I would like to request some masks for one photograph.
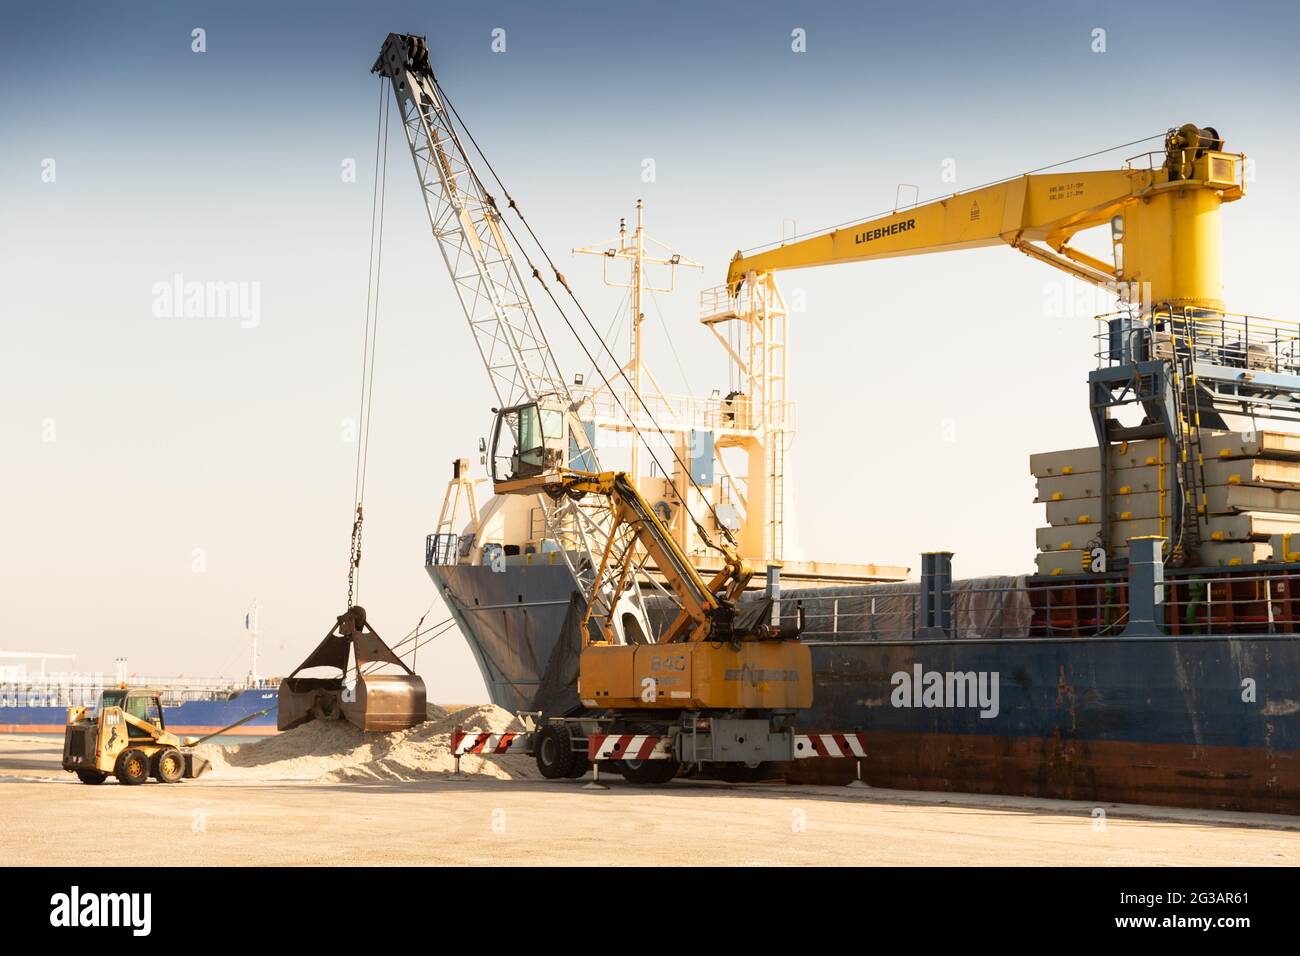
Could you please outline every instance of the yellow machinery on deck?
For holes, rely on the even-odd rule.
[[[1215,129],[1188,124],[1168,131],[1163,152],[1150,153],[1147,167],[1135,161],[1113,170],[1027,174],[747,255],[737,252],[728,269],[727,286],[734,296],[743,284],[783,270],[1004,244],[1088,282],[1109,288],[1144,304],[1145,308],[1223,310],[1220,205],[1245,196],[1244,155],[1223,151],[1224,141]],[[1113,265],[1070,246],[1077,233],[1109,224],[1115,253]]]
[[[1174,564],[1196,564],[1204,529],[1198,516],[1207,514],[1201,429],[1228,427],[1228,416],[1300,419],[1293,376],[1280,374],[1279,357],[1293,351],[1293,333],[1266,320],[1226,313],[1223,303],[1221,205],[1244,197],[1248,178],[1245,154],[1227,152],[1217,129],[1189,124],[1167,130],[1163,148],[1130,159],[1120,169],[1031,173],[894,211],[888,214],[732,258],[724,289],[733,306],[773,292],[778,271],[954,250],[1004,245],[1117,295],[1119,311],[1105,316],[1099,368],[1089,376],[1090,406],[1103,476],[1096,541],[1103,549],[1124,546],[1111,533],[1112,450],[1131,440],[1162,438],[1169,442],[1175,467],[1168,514],[1161,503],[1162,529]],[[1082,252],[1071,244],[1077,233],[1108,225],[1112,262]],[[1144,416],[1137,425],[1122,425],[1120,415],[1140,403]]]

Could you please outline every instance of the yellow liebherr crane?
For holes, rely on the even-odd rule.
[[[728,268],[727,284],[734,295],[744,281],[785,270],[945,251],[1005,245],[1091,283],[1175,308],[1223,309],[1219,206],[1246,193],[1239,173],[1245,157],[1221,151],[1224,143],[1215,130],[1188,124],[1167,134],[1162,165],[1096,171],[1028,174],[919,205],[747,256],[738,252]],[[1077,232],[1109,224],[1118,255],[1114,265],[1069,246]]]
[[[1205,509],[1201,426],[1224,427],[1219,411],[1278,405],[1267,384],[1240,379],[1236,366],[1250,363],[1252,327],[1223,312],[1220,206],[1245,196],[1245,155],[1226,152],[1218,131],[1189,124],[1167,131],[1162,151],[1147,153],[1117,169],[1026,174],[747,255],[737,252],[728,269],[727,288],[735,298],[747,282],[753,290],[772,283],[776,271],[947,251],[1005,245],[1082,280],[1115,292],[1128,314],[1110,320],[1105,367],[1090,375],[1091,403],[1103,475],[1099,544],[1110,546],[1110,444],[1149,436],[1169,439],[1178,485],[1177,508],[1167,515],[1172,556],[1182,563],[1193,557],[1200,544],[1200,522],[1194,518]],[[1114,260],[1108,263],[1071,246],[1071,240],[1082,231],[1109,225]],[[1120,405],[1140,403],[1146,414],[1141,425],[1124,428],[1109,415]],[[1220,356],[1236,351],[1244,354],[1230,361]]]

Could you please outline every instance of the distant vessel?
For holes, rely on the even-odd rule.
[[[102,674],[70,671],[50,672],[49,661],[72,661],[74,654],[0,651],[0,734],[63,734],[66,725],[68,706],[96,706],[104,689],[128,684],[153,687],[161,691],[167,730],[180,735],[203,735],[225,728],[247,715],[270,707],[270,711],[226,732],[230,735],[261,736],[277,735],[278,678],[258,677],[256,605],[245,620],[253,640],[250,672],[244,680],[145,676],[129,673],[126,659],[118,658],[112,681]],[[30,673],[26,661],[39,661],[39,670]]]
[[[278,698],[278,683],[262,682],[266,686],[250,687],[204,682],[187,682],[149,677],[132,681],[160,689],[163,694],[164,715],[168,731],[183,735],[201,735],[215,732],[249,714],[271,706],[271,711],[228,731],[229,735],[265,736],[278,734],[275,709]],[[0,734],[62,734],[67,722],[67,708],[73,701],[96,704],[105,685],[92,683],[74,686],[61,686],[56,693],[47,688],[0,691]]]

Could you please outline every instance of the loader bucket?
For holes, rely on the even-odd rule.
[[[338,618],[335,626],[307,659],[280,685],[277,720],[277,727],[283,731],[315,719],[336,719],[343,717],[363,731],[385,732],[410,728],[426,721],[426,690],[423,680],[403,662],[369,625],[363,608],[353,607]],[[330,678],[296,677],[301,670],[321,666],[338,668],[339,676]],[[376,674],[373,667],[383,664],[397,665],[403,674]],[[349,656],[355,659],[356,674],[350,676],[348,668]]]
[[[210,769],[211,765],[207,759],[191,751],[183,751],[184,761],[184,778],[198,778],[205,772]]]

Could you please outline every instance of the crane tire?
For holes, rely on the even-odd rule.
[[[150,762],[145,753],[137,748],[130,748],[122,752],[116,760],[114,773],[119,783],[132,786],[142,784],[148,779],[150,768]]]
[[[658,760],[620,761],[624,778],[630,783],[640,785],[663,785],[671,781],[676,775],[679,769],[679,762],[674,759]],[[627,732],[636,735],[662,736],[664,729],[648,724],[631,726]]]
[[[573,765],[569,772],[564,775],[568,779],[578,779],[586,775],[591,770],[591,763],[587,755],[575,752],[574,757]]]
[[[153,775],[160,783],[175,783],[180,781],[184,775],[185,765],[184,758],[180,751],[173,747],[166,747],[158,752],[153,759]]]
[[[753,783],[769,779],[774,775],[771,763],[763,762],[751,767],[743,763],[727,763],[716,766],[712,771],[716,779],[730,783]]]
[[[572,770],[577,756],[572,749],[572,736],[566,725],[553,723],[545,726],[539,731],[535,751],[535,759],[540,773],[547,779],[562,779],[568,777]]]

